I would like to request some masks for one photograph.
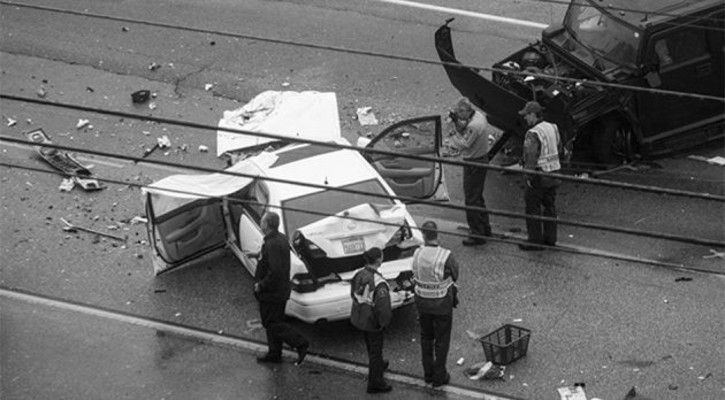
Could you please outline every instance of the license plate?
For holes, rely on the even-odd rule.
[[[363,252],[365,251],[365,243],[363,237],[355,237],[341,240],[344,254],[353,254]]]

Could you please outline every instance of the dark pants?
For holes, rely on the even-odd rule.
[[[368,384],[368,388],[379,388],[384,387],[386,383],[383,377],[384,369],[383,348],[384,336],[383,331],[371,332],[363,331],[363,333],[367,349],[369,361]]]
[[[483,195],[487,169],[467,166],[464,166],[463,175],[463,182],[465,201],[465,206],[484,208],[486,207]],[[466,210],[466,216],[471,235],[486,236],[491,236],[491,227],[489,221],[489,217],[487,212],[470,210]],[[474,161],[472,160],[465,160],[471,162],[478,162],[485,164],[485,160]]]
[[[266,330],[269,356],[281,356],[283,342],[295,348],[308,344],[308,341],[297,331],[285,322],[285,303],[276,303],[260,301],[259,306],[260,314],[262,325]]]
[[[445,382],[447,374],[446,364],[450,343],[452,324],[452,314],[440,315],[421,313],[419,316],[421,331],[422,362],[424,371],[424,377],[426,382],[437,382],[441,383]]]
[[[541,177],[535,177],[531,182],[531,186],[527,185],[525,193],[525,206],[527,215],[541,216],[555,218],[557,217],[555,204],[557,185],[550,182],[550,179],[544,178],[542,183]],[[528,235],[528,241],[533,243],[551,245],[555,245],[557,240],[557,223],[554,221],[548,221],[536,220],[527,218],[526,223]]]

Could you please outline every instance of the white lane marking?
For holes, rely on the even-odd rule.
[[[544,24],[531,21],[522,20],[475,12],[452,8],[432,5],[404,0],[378,0],[376,1],[404,6],[411,7],[453,14],[506,23],[540,29],[548,28],[548,24]]]
[[[58,300],[54,300],[28,294],[0,288],[0,296],[28,303],[41,305],[84,314],[139,326],[146,328],[165,331],[182,336],[199,339],[211,343],[244,349],[248,351],[261,353],[267,350],[267,346],[250,341],[221,335],[152,320],[99,309],[94,307],[75,304]],[[322,365],[332,369],[342,370],[366,376],[368,372],[367,367],[330,359],[309,354],[306,358],[306,362]],[[509,400],[508,397],[478,392],[454,386],[442,386],[439,391],[474,399],[489,400]],[[420,387],[426,387],[424,381],[418,378],[387,372],[386,378],[397,382]],[[296,352],[284,349],[284,355],[288,358],[292,359],[296,358]]]

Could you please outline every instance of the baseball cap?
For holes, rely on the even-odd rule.
[[[542,106],[537,102],[535,101],[530,101],[525,104],[525,105],[523,109],[522,109],[517,113],[520,115],[525,115],[531,113],[533,113],[542,112],[543,110]]]

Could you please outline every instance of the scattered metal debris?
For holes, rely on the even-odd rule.
[[[115,240],[122,241],[126,242],[126,239],[113,235],[95,230],[87,228],[74,225],[67,221],[63,218],[59,218],[66,226],[62,229],[67,232],[75,232],[79,230],[110,238]]]

